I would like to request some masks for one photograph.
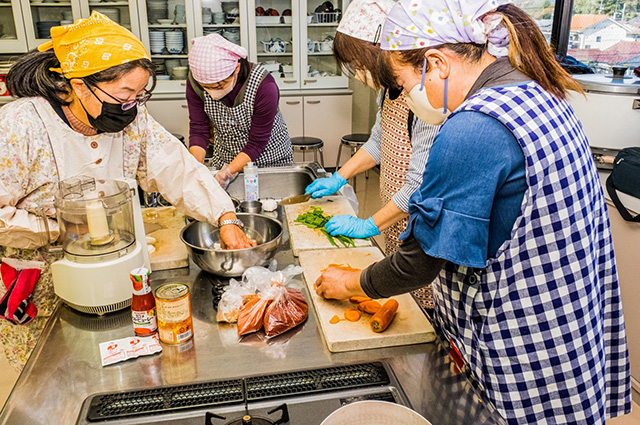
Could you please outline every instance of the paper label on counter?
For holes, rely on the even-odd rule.
[[[163,350],[159,342],[157,334],[147,337],[131,337],[108,341],[99,344],[102,366],[106,366],[115,363],[144,355],[150,355]]]

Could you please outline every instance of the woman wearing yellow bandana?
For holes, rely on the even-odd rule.
[[[90,17],[66,26],[51,28],[52,41],[25,55],[13,66],[7,78],[8,89],[18,99],[0,108],[0,256],[48,260],[46,252],[40,248],[47,242],[42,221],[36,213],[43,206],[52,205],[59,181],[78,175],[88,175],[99,179],[135,178],[144,191],[160,193],[181,211],[199,220],[214,223],[236,219],[232,202],[207,169],[192,156],[183,145],[151,117],[144,106],[151,94],[145,88],[151,78],[155,86],[154,67],[141,43],[133,34],[96,11]],[[32,295],[39,312],[37,319],[24,326],[9,326],[8,322],[0,321],[0,341],[12,364],[21,369],[56,302],[47,265]],[[222,243],[231,248],[244,248],[253,244],[234,223],[221,226]],[[51,209],[48,226],[54,239],[58,237],[58,226]]]

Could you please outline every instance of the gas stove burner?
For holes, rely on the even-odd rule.
[[[224,425],[283,425],[289,423],[289,415],[287,405],[285,403],[267,412],[268,416],[280,411],[282,416],[277,420],[258,416],[253,416],[247,412],[243,416],[224,423]],[[214,425],[217,423],[223,423],[219,421],[215,422],[214,420],[226,420],[227,418],[207,411],[205,418],[205,425]]]
[[[237,419],[227,423],[226,425],[272,425],[275,423],[268,419],[263,418],[259,417],[253,417],[250,415],[244,415],[241,419]]]

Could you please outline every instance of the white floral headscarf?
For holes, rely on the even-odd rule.
[[[507,56],[509,42],[507,29],[501,24],[501,17],[497,15],[486,14],[511,1],[509,0],[400,0],[391,10],[385,22],[381,39],[381,46],[383,50],[408,50],[428,47],[448,43],[467,43],[488,44],[488,52],[496,57]]]

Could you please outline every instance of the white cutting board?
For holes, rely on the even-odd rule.
[[[369,265],[384,258],[382,252],[376,247],[364,247],[362,248],[348,248],[337,250],[317,250],[300,252],[299,258],[300,264],[304,269],[303,275],[310,293],[311,303],[315,309],[323,336],[331,352],[339,352],[431,342],[435,339],[435,331],[411,295],[407,294],[391,297],[398,301],[399,305],[398,311],[389,327],[383,333],[376,333],[371,330],[369,323],[371,315],[364,313],[358,322],[342,321],[332,325],[329,321],[335,314],[344,319],[344,311],[350,307],[355,307],[347,300],[326,300],[315,294],[314,283],[324,269],[330,264],[339,264],[348,265],[354,268],[364,269]],[[378,300],[382,303],[387,300]]]
[[[310,211],[312,206],[321,207],[326,215],[332,216],[345,214],[355,216],[355,212],[345,196],[331,196],[318,199],[312,199],[306,202],[292,205],[285,205],[285,209],[288,225],[293,255],[297,257],[301,251],[307,250],[344,248],[340,242],[336,240],[338,247],[333,246],[325,235],[318,230],[309,228],[304,225],[293,222],[301,214]],[[357,247],[369,247],[373,245],[369,239],[353,239]]]

